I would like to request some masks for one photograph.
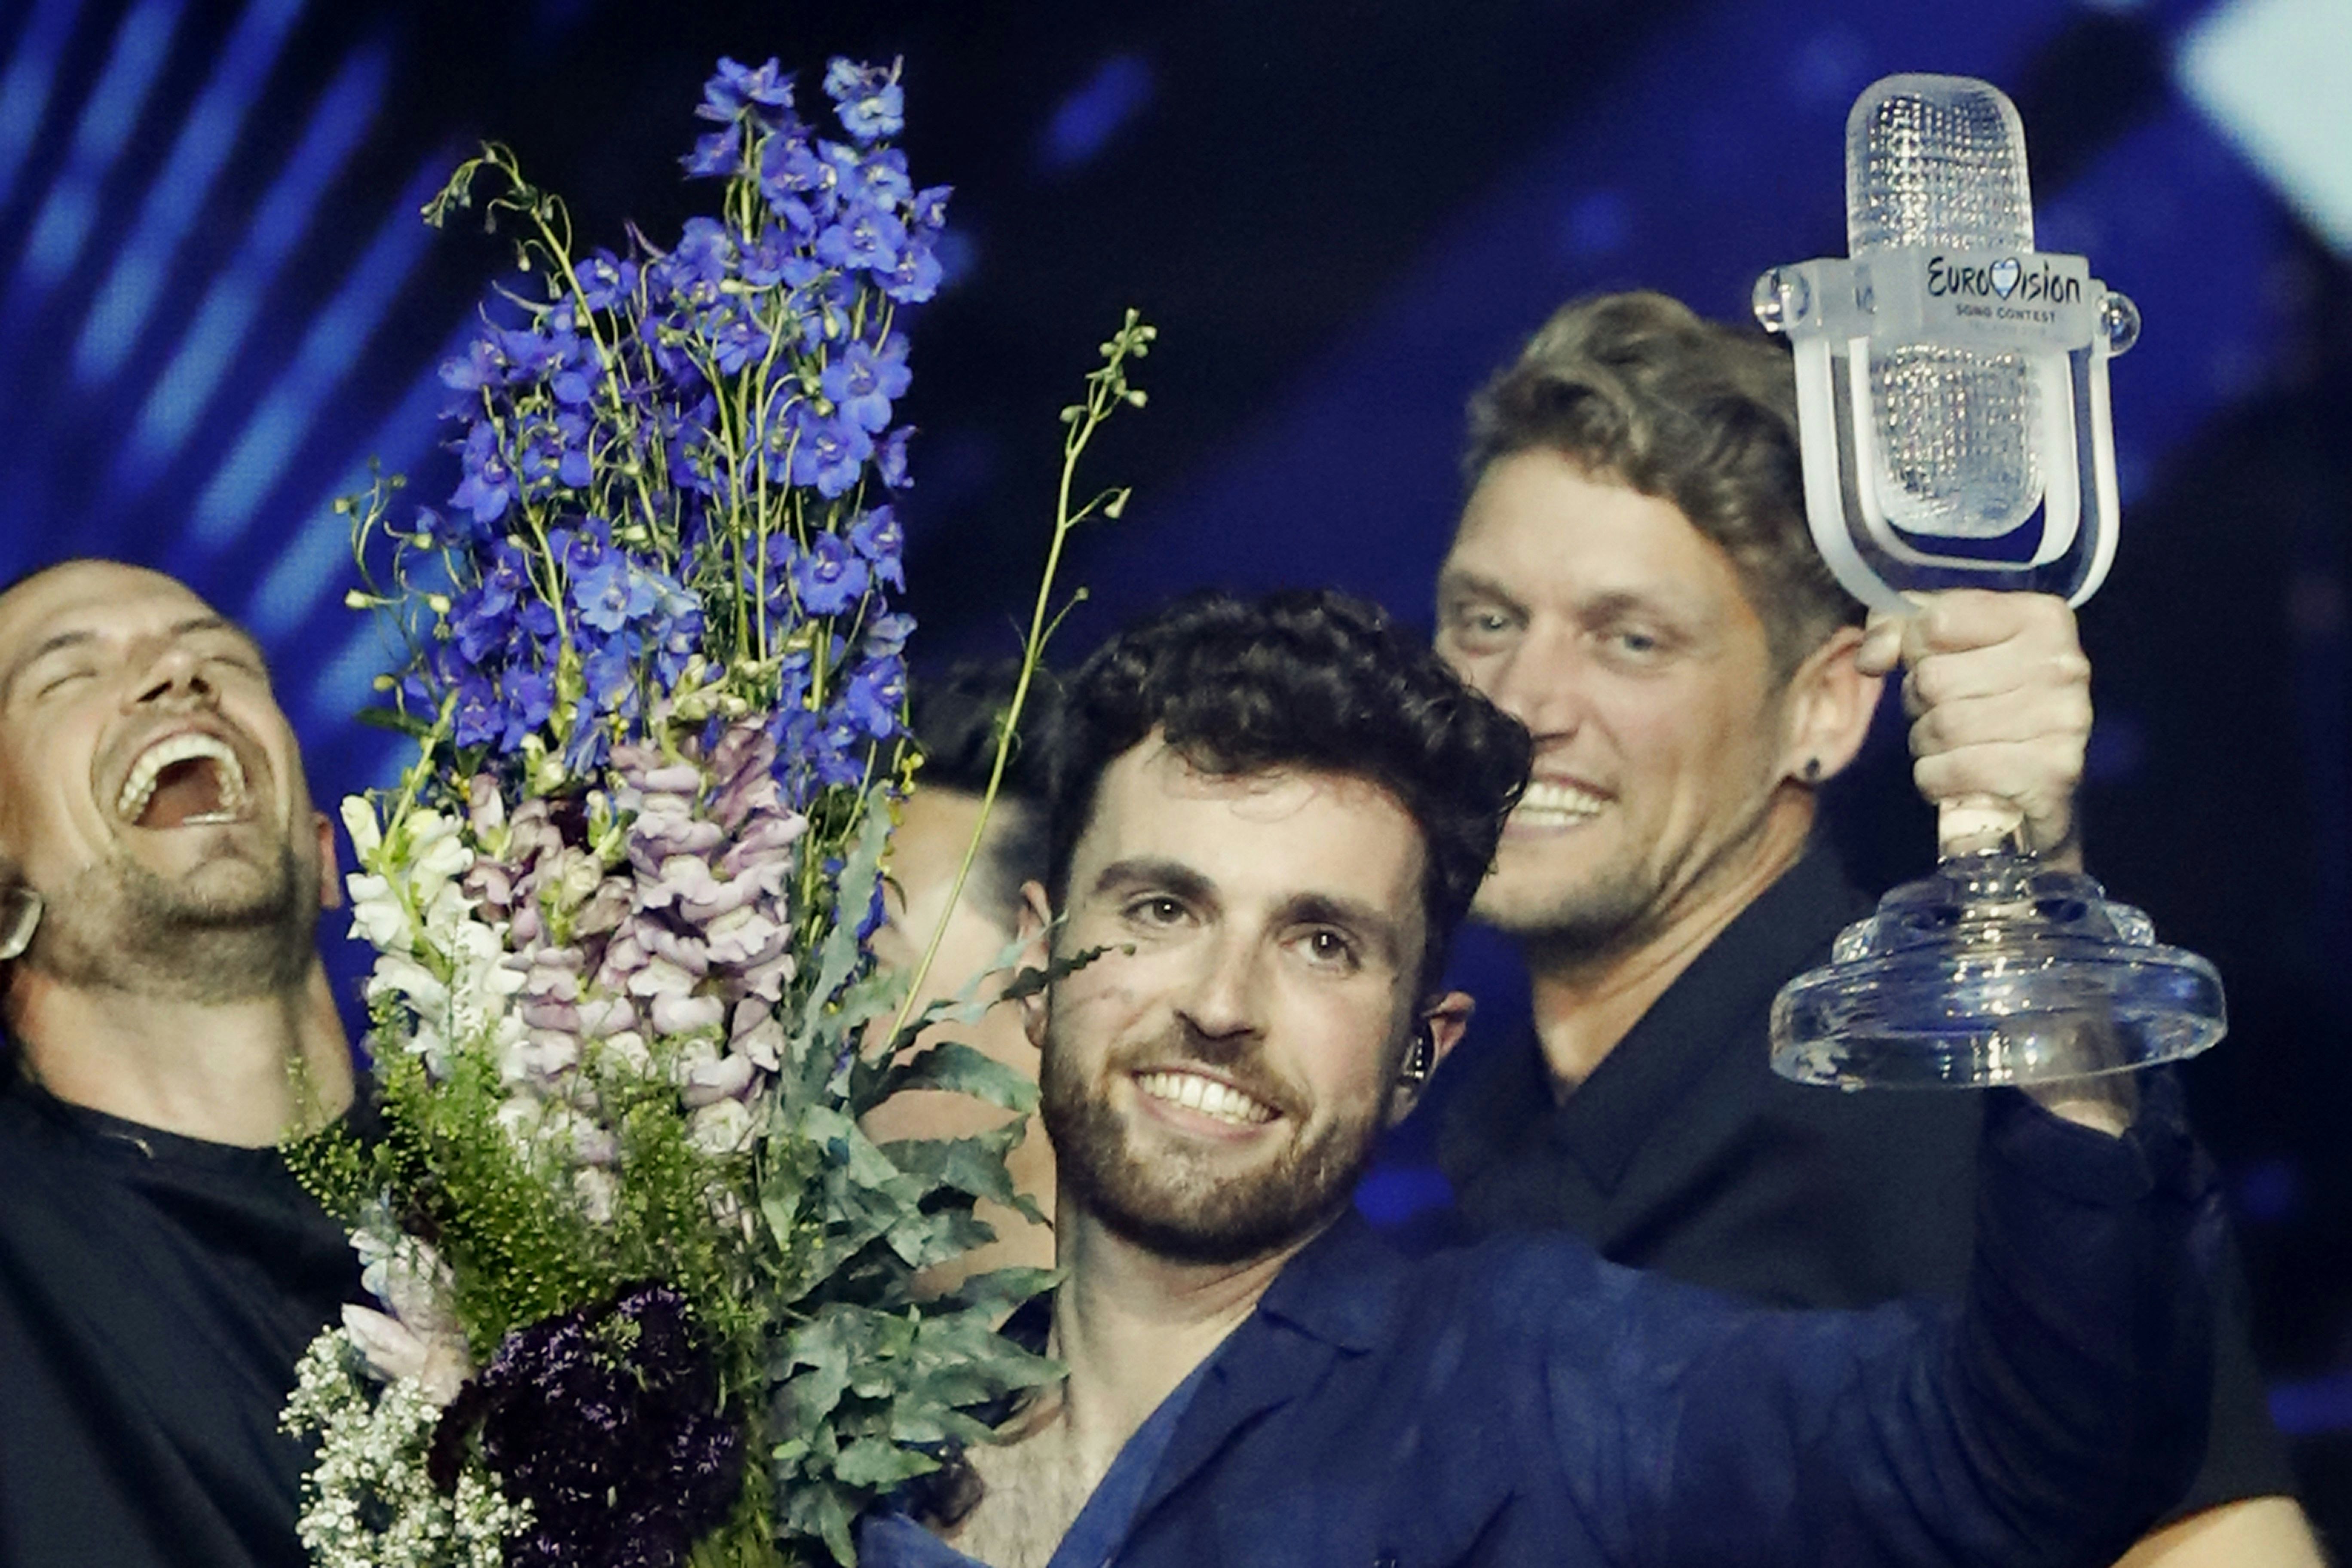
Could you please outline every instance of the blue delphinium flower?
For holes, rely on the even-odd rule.
[[[870,433],[879,433],[889,424],[892,402],[904,394],[911,380],[905,363],[907,346],[904,336],[893,332],[884,339],[878,349],[863,342],[853,342],[821,373],[820,388],[843,414]]]
[[[792,416],[796,426],[793,433],[789,478],[792,484],[811,486],[827,499],[838,498],[853,488],[872,448],[871,436],[852,418],[819,415],[809,403],[795,404]]]
[[[781,70],[778,59],[771,58],[756,68],[747,68],[730,58],[721,57],[715,74],[705,85],[704,100],[696,112],[701,118],[726,123],[760,110],[788,110],[793,107],[793,85],[790,76]]]
[[[843,699],[843,712],[854,727],[875,740],[887,740],[897,733],[906,692],[906,673],[903,661],[894,655],[868,660],[853,671]]]
[[[891,507],[885,505],[862,513],[850,528],[848,537],[858,554],[870,563],[876,580],[902,592],[905,586],[901,562],[904,544],[904,531]]]
[[[877,444],[876,458],[877,474],[886,488],[896,490],[912,488],[908,468],[908,448],[916,429],[910,426],[903,426],[884,436]]]
[[[824,83],[825,93],[835,101],[844,128],[861,143],[900,133],[903,128],[903,92],[898,81],[900,68],[895,63],[888,68],[863,66],[841,58],[830,63]]]
[[[498,428],[485,421],[472,427],[461,450],[462,481],[448,500],[451,506],[467,510],[478,524],[488,525],[503,516],[517,492],[515,479],[499,447]]]
[[[870,575],[867,564],[836,534],[820,533],[796,556],[792,568],[793,584],[802,610],[809,616],[830,616],[845,613],[865,597]]]

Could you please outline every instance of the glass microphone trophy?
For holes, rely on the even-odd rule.
[[[1757,318],[1791,341],[1797,381],[1803,490],[1812,537],[1841,584],[1869,606],[1903,611],[1906,593],[1969,585],[2054,593],[2079,605],[2101,584],[2114,555],[2118,511],[2106,363],[2137,339],[2137,310],[2091,275],[2084,258],[2035,252],[2022,125],[2013,104],[1990,83],[1961,78],[1904,74],[1876,81],[1855,101],[1846,129],[1849,256],[1775,268],[1757,282]],[[2210,1046],[2225,1028],[2221,980],[2204,958],[2158,943],[2143,912],[2109,900],[2093,879],[2040,863],[2023,847],[2021,815],[2002,802],[1945,802],[1938,826],[1943,856],[1932,876],[1897,889],[1835,941],[1831,963],[1791,981],[1772,1009],[1772,1067],[1787,1078],[1843,1087],[1966,1087],[2086,1077],[2190,1056]]]

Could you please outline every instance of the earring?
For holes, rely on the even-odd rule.
[[[1818,783],[1822,776],[1822,763],[1818,757],[1807,758],[1802,769],[1802,778],[1809,783]]]
[[[1417,1088],[1426,1083],[1433,1071],[1437,1052],[1433,1028],[1425,1020],[1418,1026],[1398,1071],[1398,1080],[1401,1086]]]
[[[0,892],[0,963],[16,958],[28,947],[39,922],[44,907],[40,895],[32,889],[19,887]]]

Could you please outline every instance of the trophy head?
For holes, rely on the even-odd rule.
[[[2105,362],[2137,338],[2138,317],[2129,301],[2090,277],[2084,259],[2035,252],[2022,125],[2012,103],[1990,84],[1962,78],[1904,74],[1874,82],[1855,103],[1847,125],[1848,258],[1773,268],[1757,283],[1758,320],[1793,342],[1808,519],[1824,557],[1849,590],[1870,605],[1896,605],[1903,591],[1965,585],[2029,588],[2086,600],[2111,563],[2117,511]]]

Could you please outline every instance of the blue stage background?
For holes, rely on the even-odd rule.
[[[1896,68],[1975,73],[2004,85],[2025,112],[2043,248],[2079,251],[2143,307],[2147,332],[2114,376],[2126,529],[2114,580],[2084,618],[2099,708],[2085,805],[2094,868],[2227,975],[2233,1037],[2189,1072],[2197,1113],[2232,1182],[2255,1288],[2259,1345],[2321,1521],[2352,1547],[2352,1163],[2342,1131],[2352,1099],[2352,766],[2346,550],[2352,455],[2352,8],[2340,0],[2001,0],[1901,8],[1862,0],[1307,0],[632,5],[611,0],[392,5],[356,0],[11,0],[0,25],[0,576],[69,552],[119,555],[173,570],[252,627],[269,647],[322,798],[387,778],[399,747],[352,720],[384,658],[377,632],[341,603],[353,580],[344,524],[331,508],[379,462],[436,503],[456,481],[437,433],[438,362],[461,340],[504,248],[478,233],[430,232],[416,209],[480,137],[506,140],[597,238],[634,219],[659,242],[704,198],[677,178],[699,83],[719,52],[813,67],[833,51],[905,58],[915,173],[956,185],[948,287],[917,321],[910,580],[924,662],[1008,652],[1043,552],[1063,404],[1129,303],[1163,329],[1141,377],[1153,400],[1105,438],[1093,476],[1138,487],[1132,509],[1082,541],[1074,577],[1089,587],[1056,652],[1072,658],[1121,616],[1181,587],[1337,582],[1421,621],[1458,494],[1455,451],[1465,395],[1553,305],[1586,290],[1647,285],[1737,318],[1762,266],[1843,250],[1840,128],[1855,91]],[[1881,883],[1917,870],[1932,835],[1888,724],[1837,798],[1837,830],[1855,865]],[[1408,1131],[1366,1196],[1393,1212],[1430,1195],[1425,1142]],[[1519,1001],[1505,954],[1476,942],[1463,963],[1494,1029]],[[2287,102],[2326,133],[2284,140],[2264,105]],[[2303,37],[2273,68],[2245,38]]]

